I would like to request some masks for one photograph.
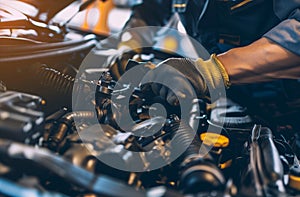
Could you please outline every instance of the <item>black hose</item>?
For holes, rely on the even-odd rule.
[[[171,146],[176,153],[176,149],[180,149],[183,147],[188,147],[181,157],[184,160],[193,155],[197,155],[199,152],[199,148],[200,150],[201,143],[197,135],[194,135],[197,133],[186,123],[181,121],[181,122],[178,121],[172,124],[171,123],[170,130],[173,131],[169,133],[177,132],[176,133],[171,142]]]
[[[75,78],[69,75],[63,73],[57,70],[46,66],[42,66],[39,70],[38,73],[38,77],[40,82],[44,89],[45,88],[49,88],[50,90],[54,90],[58,92],[59,93],[66,95],[71,95],[75,79]]]
[[[50,172],[56,175],[62,179],[57,179],[57,181],[63,180],[68,181],[72,183],[81,188],[99,195],[100,196],[112,196],[119,197],[124,196],[147,197],[146,193],[142,191],[137,191],[133,188],[121,182],[116,179],[111,178],[104,175],[96,175],[78,166],[74,165],[68,161],[61,157],[44,149],[38,149],[35,147],[29,146],[22,144],[0,139],[0,162],[4,161],[10,166],[14,167],[18,166],[19,167],[22,162],[26,161],[29,165],[36,166],[38,165],[45,173]],[[28,168],[24,168],[24,170],[29,170]]]
[[[1,185],[0,189],[0,193],[5,195],[6,196],[23,196],[26,194],[30,194],[31,196],[40,197],[52,196],[59,197],[68,197],[65,195],[60,193],[47,191],[41,191],[37,189],[33,188],[26,187],[24,186],[11,181],[11,180],[6,179],[1,177],[0,180],[0,185]]]
[[[179,187],[183,193],[197,193],[205,191],[222,190],[225,183],[225,178],[221,172],[214,163],[210,154],[208,153],[202,152],[201,143],[199,138],[195,131],[190,127],[188,123],[176,121],[170,128],[173,131],[177,131],[171,142],[171,146],[173,151],[177,152],[183,147],[188,147],[181,157],[182,161],[180,166],[179,175],[180,176]]]
[[[0,63],[14,62],[18,62],[22,61],[38,59],[43,58],[47,58],[60,56],[72,54],[83,51],[92,49],[96,44],[96,40],[91,40],[84,43],[84,44],[72,47],[65,47],[57,49],[43,50],[45,51],[34,53],[30,53],[14,56],[12,53],[10,56],[6,56],[2,58],[0,58]]]
[[[56,150],[60,148],[59,146],[62,141],[63,143],[63,141],[72,127],[73,126],[74,118],[89,119],[94,117],[94,112],[90,111],[79,111],[75,112],[72,112],[67,114],[63,116],[59,122],[58,127],[57,125],[57,130],[51,132],[51,134],[48,139],[48,145],[51,150]]]
[[[62,42],[52,43],[38,43],[35,45],[27,45],[21,46],[19,45],[15,46],[11,46],[8,48],[0,48],[0,51],[2,55],[4,54],[8,55],[9,54],[14,54],[14,55],[18,54],[22,54],[27,53],[25,54],[37,52],[41,53],[42,51],[54,49],[56,50],[67,47],[72,47],[79,46],[88,42],[92,40],[95,40],[95,36],[91,34],[86,36],[82,39],[78,40],[70,40]],[[3,39],[15,39],[17,38],[0,38]],[[25,40],[20,38],[19,38],[16,39],[22,40]]]

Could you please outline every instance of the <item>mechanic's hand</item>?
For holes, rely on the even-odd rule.
[[[152,75],[150,80],[164,82],[173,86],[168,88],[164,86],[157,83],[154,83],[151,85],[153,92],[159,95],[164,98],[172,105],[178,105],[178,99],[174,93],[183,99],[193,95],[193,90],[197,95],[197,97],[207,99],[209,100],[209,90],[216,90],[223,87],[227,88],[230,86],[229,77],[224,67],[214,54],[212,55],[209,60],[204,61],[204,60],[200,58],[195,61],[190,59],[178,58],[171,58],[164,61],[157,65],[157,67],[152,71],[156,71]],[[188,84],[189,81],[192,84]]]

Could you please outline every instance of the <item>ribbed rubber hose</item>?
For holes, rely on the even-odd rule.
[[[44,88],[50,88],[48,89],[57,91],[57,93],[60,93],[66,95],[71,95],[75,79],[75,78],[69,75],[63,73],[57,70],[46,66],[42,66],[38,72],[38,77],[41,84]]]
[[[183,160],[193,155],[195,155],[199,153],[199,148],[200,150],[201,143],[196,133],[187,123],[183,122],[177,122],[172,125],[170,129],[174,132],[176,132],[176,133],[171,142],[171,146],[173,150],[177,152],[176,150],[180,151],[183,145],[183,147],[187,147],[186,151],[184,152],[182,156],[181,156]]]

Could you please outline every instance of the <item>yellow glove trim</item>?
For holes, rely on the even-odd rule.
[[[220,71],[224,81],[225,87],[228,89],[229,88],[231,84],[230,81],[229,76],[224,66],[221,62],[217,57],[216,54],[212,54],[211,57],[211,58],[214,62],[216,66],[217,66]]]
[[[225,88],[229,88],[230,84],[229,75],[228,75],[226,70],[222,64],[217,58],[215,54],[213,54],[209,59],[204,61],[203,59],[199,58],[195,61],[196,65],[195,64],[196,68],[201,76],[203,77],[205,85],[206,86],[200,88],[204,89],[204,92],[208,91],[208,90],[204,88],[206,87],[210,87],[214,89],[223,87]]]

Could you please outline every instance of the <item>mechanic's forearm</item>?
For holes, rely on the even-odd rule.
[[[221,61],[228,73],[232,84],[236,84],[251,83],[259,82],[268,81],[276,79],[289,78],[300,78],[300,57],[292,53],[278,45],[274,43],[266,38],[261,38],[255,42],[250,45],[243,47],[232,49],[225,53],[218,55],[218,59]]]

